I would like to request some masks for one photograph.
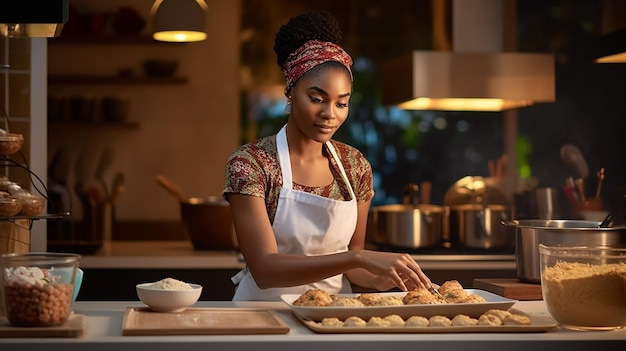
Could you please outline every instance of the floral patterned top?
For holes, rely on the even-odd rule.
[[[233,152],[227,162],[225,175],[226,183],[222,196],[227,200],[230,193],[244,194],[264,198],[270,222],[273,223],[277,207],[279,195],[282,185],[282,175],[274,136],[269,136],[241,146]],[[371,165],[359,150],[344,143],[332,140],[333,145],[340,159],[356,197],[358,204],[369,200],[374,197],[373,184],[373,178]],[[330,185],[319,187],[307,187],[294,182],[293,186],[295,190],[303,191],[338,200],[346,201],[350,199],[349,189],[345,185],[336,161],[330,156],[330,152],[326,152],[331,162],[334,180]]]

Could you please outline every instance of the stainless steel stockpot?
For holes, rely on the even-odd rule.
[[[513,211],[511,207],[504,205],[495,205],[465,204],[465,205],[450,206],[450,241],[453,246],[459,245],[463,247],[477,249],[501,249],[514,247],[514,236],[513,231],[502,225],[502,221],[507,221],[513,219]]]
[[[620,248],[626,248],[626,227],[599,228],[600,222],[576,220],[544,220],[531,219],[527,220],[516,220],[502,222],[505,226],[515,228],[515,248],[516,272],[519,279],[526,282],[535,283],[541,283],[539,244],[550,245],[579,246],[606,246]]]
[[[409,248],[415,249],[420,248],[437,246],[442,244],[442,238],[448,233],[448,224],[449,208],[445,206],[441,206],[428,204],[419,204],[415,205],[405,204],[381,205],[373,208],[369,231],[374,242],[378,244]]]

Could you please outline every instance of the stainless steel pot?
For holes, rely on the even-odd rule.
[[[441,245],[443,236],[448,230],[447,222],[448,222],[449,211],[448,207],[435,205],[423,204],[416,205],[400,204],[393,204],[374,207],[372,213],[369,232],[374,242],[378,244],[395,246],[414,249]]]
[[[626,227],[598,228],[599,222],[593,221],[567,220],[516,220],[503,222],[504,226],[515,228],[515,248],[516,272],[519,279],[526,282],[535,283],[541,283],[539,244],[552,245],[583,246],[595,246],[626,247]]]
[[[205,250],[232,249],[238,248],[238,244],[234,228],[230,207],[228,202],[219,197],[212,196],[208,197],[194,197],[180,201],[180,207],[181,219],[186,229],[192,243],[194,249]]]
[[[453,246],[459,245],[467,248],[488,249],[514,248],[514,236],[513,232],[502,225],[502,221],[507,221],[512,219],[513,215],[513,211],[511,207],[503,205],[464,204],[450,207],[450,241]]]

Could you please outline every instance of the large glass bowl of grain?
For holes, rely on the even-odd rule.
[[[620,329],[626,326],[626,248],[614,248],[603,246],[588,247],[580,246],[551,246],[540,244],[539,249],[541,264],[541,283],[543,298],[552,317],[564,328],[576,330],[609,330]]]
[[[33,252],[25,253],[11,253],[3,254],[0,258],[2,273],[0,281],[2,299],[7,319],[13,326],[26,327],[45,327],[61,325],[67,320],[71,312],[73,293],[80,255],[67,253]]]

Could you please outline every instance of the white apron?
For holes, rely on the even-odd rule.
[[[345,171],[335,150],[330,141],[325,144],[336,161],[341,172],[342,178],[349,190],[351,197],[350,201],[340,201],[293,189],[292,175],[286,133],[285,125],[276,136],[278,157],[281,169],[283,182],[278,201],[276,215],[272,226],[278,246],[278,252],[283,253],[301,255],[321,255],[347,251],[349,243],[355,230],[358,215],[356,198]],[[341,274],[326,279],[312,284],[291,287],[260,289],[248,269],[244,269],[232,277],[232,281],[238,285],[233,300],[259,300],[280,301],[280,294],[301,294],[312,288],[322,289],[332,294],[341,293],[351,293],[351,287],[349,281]]]

